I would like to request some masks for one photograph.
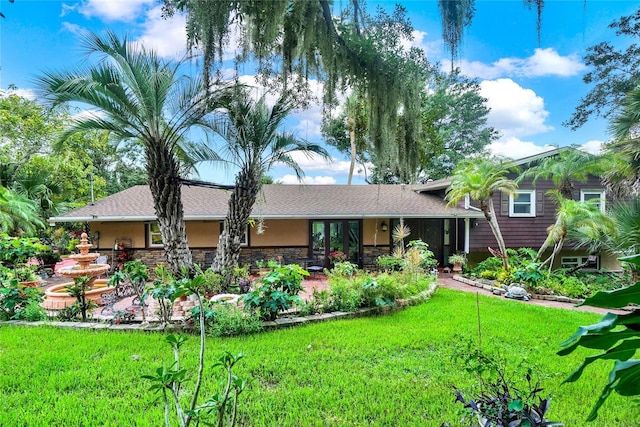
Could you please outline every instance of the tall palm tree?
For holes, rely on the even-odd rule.
[[[614,154],[618,161],[615,168],[605,175],[605,182],[609,190],[620,196],[640,194],[640,87],[628,93],[619,112],[611,121],[610,129],[613,135],[613,140],[605,146],[606,152]]]
[[[526,170],[515,180],[520,183],[527,178],[533,178],[533,185],[539,179],[551,179],[563,198],[567,199],[571,199],[574,188],[574,182],[586,182],[590,175],[599,175],[603,172],[604,164],[601,157],[583,151],[572,147],[560,150],[557,156],[550,156],[543,159],[537,165]]]
[[[496,217],[493,200],[493,196],[495,192],[515,193],[518,187],[515,181],[507,177],[509,172],[514,172],[518,169],[505,160],[493,158],[477,158],[462,163],[455,169],[446,197],[449,205],[455,205],[467,196],[479,203],[480,208],[489,224],[498,245],[499,251],[504,255],[502,259],[504,267],[508,269],[509,265],[506,255],[506,246]]]
[[[534,261],[540,260],[547,249],[552,247],[552,253],[541,263],[540,267],[547,265],[551,268],[554,260],[563,247],[566,241],[573,238],[583,242],[580,246],[588,246],[587,241],[595,242],[599,236],[604,235],[609,230],[613,229],[613,221],[603,213],[597,205],[589,202],[583,202],[564,198],[559,190],[552,190],[547,193],[555,199],[558,206],[556,213],[556,222],[547,228],[548,234],[537,254]]]
[[[224,90],[207,93],[204,82],[200,77],[192,78],[180,74],[180,68],[184,61],[164,61],[156,53],[141,46],[130,44],[125,36],[120,40],[113,32],[108,32],[104,37],[91,33],[84,34],[82,44],[88,56],[97,57],[99,63],[67,72],[48,72],[37,80],[46,97],[55,104],[74,102],[82,103],[97,110],[96,114],[75,119],[62,135],[62,140],[74,133],[89,130],[104,130],[120,141],[135,141],[143,146],[148,180],[163,241],[167,266],[174,274],[180,274],[182,267],[192,268],[192,257],[185,232],[180,176],[181,166],[180,156],[185,153],[182,146],[188,132],[195,126],[210,127],[211,123],[206,120],[209,113],[214,110],[220,97],[224,96]]]
[[[44,224],[38,213],[38,207],[36,203],[28,198],[0,185],[0,229],[4,232],[11,234],[22,233],[29,235],[34,235],[39,228],[44,228]]]
[[[218,271],[227,272],[238,263],[241,239],[244,235],[251,211],[262,186],[262,179],[274,164],[280,163],[290,167],[300,179],[305,174],[291,155],[294,152],[302,152],[309,156],[318,155],[328,159],[328,153],[321,146],[298,139],[291,133],[279,131],[281,125],[295,105],[293,101],[285,95],[281,96],[271,108],[267,107],[264,96],[254,102],[247,90],[240,89],[225,107],[226,113],[217,120],[216,132],[226,141],[223,155],[214,160],[224,159],[239,169],[235,179],[235,187],[229,200],[228,211],[217,248],[213,268]]]

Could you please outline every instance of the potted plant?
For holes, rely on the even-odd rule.
[[[466,265],[467,260],[465,255],[463,254],[454,254],[450,256],[449,255],[448,262],[453,265],[453,271],[456,272],[461,272],[462,270],[462,266]]]
[[[510,367],[501,356],[489,354],[473,346],[470,341],[465,344],[464,340],[457,348],[454,359],[459,362],[464,370],[477,376],[478,382],[475,388],[467,392],[462,391],[455,387],[456,401],[465,405],[463,421],[476,420],[481,427],[508,427],[512,426],[529,427],[560,426],[564,423],[545,420],[545,414],[549,408],[550,398],[544,396],[540,378],[534,380],[534,369],[523,362]]]
[[[31,266],[23,265],[25,266],[15,267],[14,272],[15,279],[18,279],[19,283],[26,287],[34,287],[38,285],[40,278],[35,271],[35,266]]]

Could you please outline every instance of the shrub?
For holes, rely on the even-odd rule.
[[[402,258],[398,258],[392,255],[380,255],[376,260],[378,267],[384,271],[397,271],[401,270],[404,265],[404,261]]]
[[[329,289],[331,300],[331,309],[341,311],[354,311],[361,307],[364,298],[362,286],[357,281],[365,281],[359,277],[345,278],[347,277],[329,277]]]
[[[46,310],[41,306],[39,302],[35,300],[30,300],[23,309],[16,313],[15,318],[20,320],[31,321],[31,322],[47,320],[48,316]]]
[[[314,288],[311,297],[307,300],[302,302],[300,306],[300,314],[304,316],[320,313],[324,313],[329,312],[333,310],[333,306],[332,297],[329,291],[325,289],[319,291]]]
[[[262,330],[262,323],[257,313],[253,311],[245,311],[233,304],[223,303],[212,303],[204,300],[206,333],[211,336],[234,336],[254,333]],[[200,311],[200,307],[194,307],[191,311],[192,318],[198,318]]]
[[[494,278],[503,267],[502,260],[496,257],[490,257],[475,265],[477,266],[470,271],[473,276],[479,276],[480,273],[487,271],[494,272],[495,274]]]
[[[257,310],[261,319],[266,320],[274,320],[277,316],[277,314],[292,307],[294,303],[300,303],[300,299],[297,294],[302,290],[301,282],[304,276],[308,276],[310,274],[296,264],[290,264],[288,265],[276,268],[266,276],[261,279],[262,285],[255,290],[246,294],[244,298],[245,307],[251,310]]]
[[[26,287],[21,286],[16,279],[11,279],[0,287],[0,317],[2,320],[19,319],[29,320],[20,316],[26,316],[27,313],[21,314],[32,304],[38,304],[42,302],[43,298],[38,288]],[[33,314],[33,307],[29,310]]]

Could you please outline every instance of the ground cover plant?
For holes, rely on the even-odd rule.
[[[451,357],[457,345],[456,334],[471,340],[477,339],[476,295],[441,289],[429,302],[384,316],[329,322],[232,338],[207,338],[206,366],[212,366],[223,352],[244,353],[245,357],[237,369],[237,375],[251,381],[239,408],[239,425],[264,426],[439,426],[446,421],[458,426],[460,405],[455,403],[454,385],[464,390],[475,382]],[[50,426],[55,425],[118,425],[159,426],[164,418],[162,404],[151,404],[154,395],[148,391],[149,381],[139,378],[159,366],[171,364],[173,357],[166,351],[165,334],[56,329],[52,327],[18,327],[5,325],[0,328],[0,392],[4,404],[0,406],[0,425]],[[560,385],[588,353],[580,349],[564,357],[556,356],[560,343],[575,331],[575,325],[593,324],[601,315],[539,307],[495,298],[480,297],[483,349],[498,349],[511,360],[519,361],[526,357],[548,377],[542,386],[553,396],[547,418],[564,422],[566,426],[625,427],[640,423],[640,410],[629,400],[613,394],[600,410],[598,420],[588,424],[584,421],[610,370],[609,363],[595,363],[577,384]],[[184,343],[182,367],[196,366],[197,339]],[[207,396],[217,392],[218,376],[204,380],[202,394]]]
[[[494,281],[498,287],[503,284],[508,285],[515,282],[523,284],[529,292],[542,295],[560,295],[575,298],[586,298],[600,291],[619,289],[632,283],[629,274],[624,274],[601,272],[586,272],[579,270],[574,271],[559,269],[550,271],[541,267],[539,262],[534,261],[535,251],[529,248],[521,248],[517,250],[511,249],[506,250],[510,260],[510,268],[505,269],[500,258],[490,257],[480,262],[472,268],[467,269],[466,274],[472,277]]]

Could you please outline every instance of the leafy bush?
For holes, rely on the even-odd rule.
[[[203,301],[206,329],[206,333],[211,336],[234,336],[254,333],[262,330],[262,322],[256,312],[242,310],[234,304],[222,303],[212,303],[208,301]],[[192,318],[198,318],[200,311],[200,307],[194,307],[191,311]]]
[[[380,255],[376,260],[378,267],[384,271],[398,271],[402,269],[404,265],[404,261],[402,258],[398,258],[392,255]]]
[[[471,271],[471,275],[479,277],[482,272],[493,272],[494,280],[497,273],[503,268],[502,260],[496,257],[490,257],[478,263]]]
[[[363,305],[366,307],[379,307],[387,305],[392,306],[397,298],[402,296],[404,293],[401,289],[401,285],[399,284],[396,276],[387,274],[381,274],[374,278],[370,277],[362,284],[363,294]]]
[[[16,279],[11,279],[0,287],[0,319],[5,320],[17,319],[30,320],[27,317],[42,317],[36,314],[33,305],[42,302],[43,298],[38,288],[26,287],[21,286]],[[29,313],[23,313],[28,307]],[[42,320],[41,318],[35,320]]]
[[[358,268],[357,265],[348,261],[341,262],[336,262],[331,270],[331,274],[335,276],[339,275],[345,277],[353,276],[356,272]]]
[[[333,306],[332,298],[330,292],[326,289],[320,290],[320,291],[314,288],[311,297],[307,300],[303,301],[300,306],[300,314],[304,316],[321,313],[332,312]]]
[[[362,283],[366,280],[359,275],[355,277],[349,278],[329,275],[329,284],[330,302],[331,311],[355,311],[362,305],[364,299]]]
[[[516,282],[525,283],[531,286],[534,286],[544,279],[544,275],[540,268],[539,263],[535,262],[530,262],[515,269],[513,276]]]
[[[153,281],[153,288],[147,290],[147,294],[151,295],[158,303],[158,314],[163,323],[167,324],[171,322],[171,318],[173,313],[173,306],[176,300],[187,293],[184,285],[188,282],[188,279],[177,279],[162,265],[158,265],[155,270],[156,275]]]
[[[301,283],[304,276],[308,276],[310,274],[296,264],[291,264],[276,268],[266,276],[261,278],[262,285],[255,290],[246,294],[244,298],[244,304],[247,309],[253,310],[257,310],[261,319],[266,320],[275,320],[277,314],[292,307],[294,303],[300,303],[300,299],[298,296],[299,291],[303,289]]]

